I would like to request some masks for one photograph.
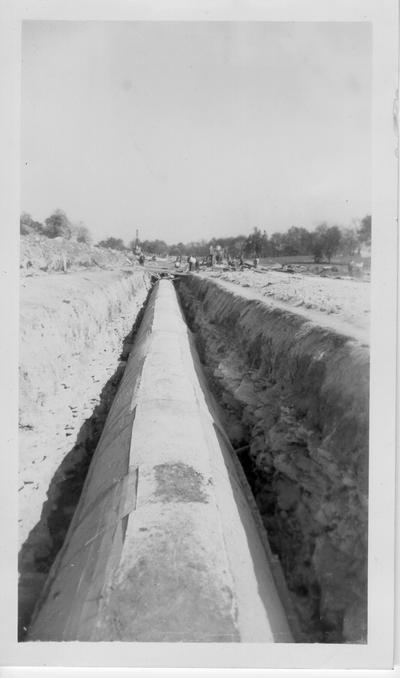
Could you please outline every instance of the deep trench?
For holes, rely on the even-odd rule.
[[[150,287],[147,299],[139,312],[133,327],[124,341],[118,368],[102,389],[100,400],[92,415],[82,426],[74,446],[65,458],[55,474],[48,491],[48,499],[43,507],[40,521],[31,532],[19,555],[19,616],[18,637],[21,642],[25,639],[34,608],[51,567],[63,543],[81,494],[87,473],[109,411],[123,375],[132,345],[141,322],[153,287]],[[215,365],[210,364],[207,345],[194,321],[194,315],[182,301],[179,288],[179,278],[175,278],[175,286],[185,319],[193,336],[209,389],[218,404],[225,429],[245,474],[261,516],[272,552],[278,556],[298,619],[303,642],[344,642],[339,629],[321,621],[319,610],[321,592],[317,581],[312,575],[311,568],[309,578],[302,583],[292,578],[293,563],[284,540],[285,526],[291,515],[282,516],[274,489],[276,478],[256,467],[250,453],[252,440],[251,427],[242,421],[243,404],[235,401],[231,393],[224,391],[221,381],[215,377]],[[292,535],[294,542],[303,538],[294,528]],[[297,544],[293,543],[291,551],[295,558]],[[152,279],[153,285],[158,277]]]
[[[266,502],[265,498],[266,488],[273,488],[273,474],[262,473],[255,465],[250,453],[252,439],[250,427],[242,424],[242,406],[238,401],[233,402],[231,393],[225,392],[221,385],[221,381],[215,378],[214,369],[210,364],[208,348],[187,307],[181,303],[182,310],[187,324],[192,334],[209,390],[215,398],[218,408],[218,412],[237,458],[242,468],[258,509],[272,553],[278,557],[280,562],[291,599],[290,606],[295,611],[298,642],[325,642],[329,639],[332,629],[325,629],[320,622],[318,611],[318,602],[320,594],[317,582],[311,590],[309,586],[301,585],[290,586],[290,564],[285,560],[284,551],[280,542],[280,527],[277,521],[279,510],[277,498],[273,491],[268,492],[268,498]],[[224,395],[229,395],[229,408],[224,403]],[[304,600],[307,610],[304,615],[302,609]],[[239,424],[240,439],[237,434],[237,424]],[[179,280],[176,288],[179,296]]]
[[[179,278],[175,284],[183,313],[194,340],[206,379],[207,385],[218,405],[221,420],[246,477],[263,523],[271,551],[279,560],[290,597],[290,607],[295,613],[298,631],[297,640],[301,642],[342,643],[346,641],[343,632],[343,615],[334,612],[329,619],[322,611],[323,593],[311,560],[315,549],[317,533],[305,539],[301,525],[297,521],[295,510],[303,501],[308,502],[307,491],[303,490],[295,503],[284,511],[280,505],[277,487],[280,482],[287,482],[287,478],[274,468],[260,468],[251,449],[257,442],[257,437],[254,433],[259,423],[253,415],[249,415],[249,408],[237,399],[218,374],[218,361],[226,356],[228,338],[223,338],[214,320],[210,319],[206,333],[197,318],[196,305],[202,306],[202,300],[180,292],[180,282]],[[237,369],[249,368],[249,379],[252,380],[260,368],[258,352],[254,351],[253,355],[237,355]],[[309,460],[309,453],[305,444],[294,438],[284,443],[298,450],[303,457]],[[235,341],[232,333],[231,347]],[[290,428],[285,438],[290,437]],[[271,417],[270,411],[264,416]],[[314,424],[317,432],[319,424]],[[332,529],[328,524],[326,531]]]

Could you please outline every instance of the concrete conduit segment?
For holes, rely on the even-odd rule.
[[[288,622],[274,582],[268,558],[251,509],[242,491],[238,474],[229,457],[228,443],[210,409],[204,383],[198,379],[199,365],[193,362],[193,347],[171,281],[161,280],[154,288],[124,374],[89,471],[83,492],[64,544],[51,571],[28,634],[28,640],[240,642],[293,642]]]

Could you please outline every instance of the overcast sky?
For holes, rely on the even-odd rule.
[[[257,226],[271,234],[294,225],[312,228],[323,220],[346,225],[370,211],[371,32],[368,24],[353,23],[95,22],[34,22],[23,24],[21,165],[22,169],[21,208],[41,222],[56,208],[63,208],[72,221],[83,221],[98,240],[110,234],[130,242],[139,226],[141,239],[162,238],[169,243],[245,233]]]

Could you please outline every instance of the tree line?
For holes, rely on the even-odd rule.
[[[89,230],[81,221],[79,224],[73,224],[68,218],[65,212],[61,209],[57,209],[42,223],[34,220],[29,213],[23,212],[20,217],[20,234],[25,235],[32,233],[36,233],[51,238],[61,237],[67,239],[73,239],[79,242],[90,244],[94,241]]]
[[[269,236],[266,231],[256,227],[250,234],[194,241],[186,243],[181,242],[171,245],[160,239],[139,241],[140,247],[143,253],[161,255],[207,257],[211,247],[220,246],[226,254],[232,257],[258,258],[290,256],[312,256],[316,262],[326,260],[330,262],[335,255],[354,256],[359,255],[363,245],[371,246],[371,215],[366,215],[356,226],[348,227],[330,226],[324,222],[311,231],[303,227],[292,226],[285,232],[274,232]],[[82,223],[75,225],[70,222],[64,211],[57,209],[42,223],[34,221],[28,213],[22,213],[20,221],[20,234],[35,232],[50,238],[61,237],[89,244],[93,244],[93,239],[88,228]],[[119,250],[135,251],[137,244],[136,240],[132,240],[127,246],[121,238],[109,237],[98,242],[97,246]]]

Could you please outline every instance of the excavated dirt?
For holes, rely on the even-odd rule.
[[[305,638],[320,642],[366,642],[367,595],[368,417],[369,361],[368,351],[369,295],[367,283],[297,276],[276,272],[218,272],[183,277],[176,285],[189,325],[193,330],[210,386],[223,408],[226,428],[251,485],[274,552],[279,556]],[[142,269],[121,270],[122,261],[97,260],[97,251],[79,252],[85,260],[60,256],[55,242],[48,254],[37,240],[24,240],[22,261],[20,344],[20,402],[19,565],[20,639],[24,636],[32,610],[71,520],[91,458],[118,385],[151,282],[150,273]],[[88,269],[66,274],[43,271],[73,271],[75,267]],[[98,270],[115,265],[119,270]]]
[[[369,343],[370,309],[370,283],[364,279],[338,278],[321,277],[316,275],[288,273],[272,270],[253,269],[241,271],[213,271],[208,275],[229,289],[238,290],[244,295],[247,289],[249,298],[254,298],[273,303],[282,308],[291,309],[319,324],[323,324],[345,334],[349,334],[364,343]]]
[[[21,281],[20,338],[19,507],[19,637],[23,638],[35,603],[45,581],[50,567],[62,543],[76,506],[91,459],[99,438],[110,406],[122,375],[140,313],[150,288],[150,276],[142,271],[97,271],[57,274],[28,278]]]
[[[67,272],[93,268],[104,269],[111,269],[120,268],[132,265],[134,258],[132,252],[120,251],[80,242],[72,239],[68,240],[62,237],[48,238],[42,235],[32,233],[20,237],[20,277],[27,277],[62,271]]]
[[[368,426],[369,378],[369,351],[357,336],[360,329],[366,339],[366,328],[346,323],[346,318],[340,317],[336,329],[314,323],[280,304],[262,302],[255,291],[233,288],[232,281],[216,282],[205,276],[188,276],[178,283],[179,294],[189,324],[194,333],[211,388],[225,410],[225,424],[251,485],[266,528],[272,549],[279,556],[303,631],[312,642],[366,642],[367,590]]]

